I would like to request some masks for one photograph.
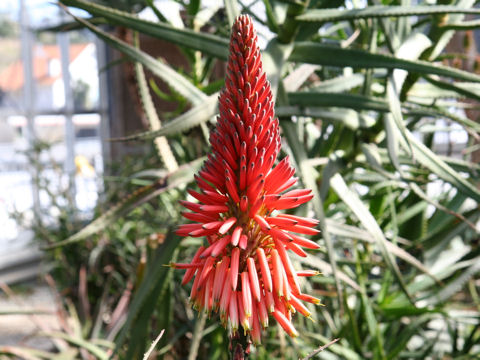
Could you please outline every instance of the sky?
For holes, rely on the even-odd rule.
[[[24,0],[26,7],[29,11],[31,24],[35,27],[42,26],[52,25],[52,21],[54,21],[58,18],[59,10],[58,6],[54,4],[54,0]],[[19,16],[20,0],[0,0],[0,14],[6,15],[15,21],[19,21]]]

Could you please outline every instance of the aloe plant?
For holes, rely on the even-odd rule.
[[[199,168],[206,153],[196,153],[197,161],[177,149],[188,134],[205,131],[217,113],[217,94],[202,91],[214,80],[205,75],[214,60],[227,60],[228,30],[238,13],[249,13],[257,23],[269,29],[270,39],[263,53],[264,67],[276,98],[276,112],[285,142],[282,149],[294,162],[302,186],[313,190],[314,200],[290,214],[317,217],[322,233],[315,238],[322,246],[307,257],[295,257],[293,266],[305,265],[324,274],[301,286],[324,302],[324,308],[308,307],[314,322],[298,318],[293,322],[300,335],[294,343],[272,327],[263,335],[262,345],[252,350],[251,357],[257,359],[309,357],[313,350],[337,338],[341,339],[314,356],[327,359],[425,359],[445,358],[468,359],[480,357],[480,343],[478,282],[480,270],[479,227],[479,165],[471,161],[470,154],[478,147],[480,124],[467,115],[480,97],[480,75],[451,66],[445,59],[463,58],[463,54],[449,53],[446,47],[456,31],[480,28],[479,21],[465,19],[480,12],[471,0],[435,4],[385,1],[382,6],[369,0],[367,8],[357,8],[356,2],[263,0],[263,13],[239,0],[224,0],[224,8],[212,9],[198,1],[178,2],[185,11],[182,28],[150,0],[145,2],[160,19],[154,22],[141,19],[137,15],[84,0],[60,0],[63,5],[85,10],[92,17],[75,19],[136,64],[138,83],[146,114],[158,122],[162,117],[147,98],[153,95],[141,74],[145,67],[190,104],[189,110],[155,128],[117,141],[152,141],[165,136],[157,149],[169,173],[148,187],[141,188],[71,237],[53,245],[67,251],[71,243],[81,243],[148,202],[167,204],[178,211],[171,195],[181,193],[193,179],[192,166]],[[192,258],[191,245],[201,245],[200,240],[189,238],[180,241],[165,224],[162,229],[168,238],[148,258],[142,275],[138,277],[126,320],[116,338],[113,352],[121,358],[132,358],[144,353],[162,328],[166,331],[152,356],[222,359],[228,357],[227,340],[216,320],[194,315],[188,309],[186,292],[179,288],[180,277],[162,265],[176,258],[180,263]],[[99,27],[98,22],[124,27],[178,45],[192,65],[186,73],[145,53],[134,44],[126,43]],[[440,131],[450,136],[460,128],[468,139],[464,153],[440,155],[435,149],[435,134]],[[208,33],[199,25],[209,22]],[[156,211],[166,217],[161,205]]]

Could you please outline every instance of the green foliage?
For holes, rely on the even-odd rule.
[[[6,16],[4,15],[0,15],[0,38],[12,38],[16,36],[18,32],[17,26],[16,26],[15,22],[10,19]]]
[[[200,2],[179,3],[186,9],[183,29],[169,22],[167,14],[153,8],[160,20],[155,23],[139,19],[136,15],[82,0],[60,0],[62,4],[79,8],[114,26],[121,26],[179,45],[191,65],[188,71],[175,70],[176,64],[165,64],[105,32],[87,19],[76,19],[104,40],[155,73],[191,104],[190,109],[157,129],[118,140],[152,140],[165,135],[178,164],[198,165],[207,150],[205,131],[216,112],[216,93],[205,90],[220,83],[208,72],[213,61],[226,59],[226,31],[237,11],[250,13],[273,33],[264,54],[265,66],[277,97],[277,109],[285,141],[284,154],[291,155],[303,185],[314,190],[315,202],[299,211],[300,215],[313,212],[320,221],[322,248],[305,259],[294,259],[324,273],[301,285],[324,300],[325,307],[312,308],[314,323],[301,318],[294,319],[301,335],[295,343],[274,327],[266,332],[263,346],[252,351],[252,359],[298,359],[335,338],[340,340],[315,356],[324,359],[430,359],[445,358],[472,359],[480,356],[478,280],[480,271],[478,164],[472,163],[469,153],[438,155],[432,138],[441,122],[462,128],[468,136],[468,147],[478,140],[479,124],[468,114],[479,94],[480,76],[468,69],[457,69],[444,60],[460,58],[458,54],[449,54],[446,47],[456,29],[479,28],[478,21],[464,21],[464,14],[478,14],[471,1],[414,6],[409,2],[388,2],[363,9],[346,10],[343,2],[316,1],[312,2],[264,0],[265,16],[256,14],[241,1],[227,0],[223,11],[211,12]],[[122,200],[78,233],[55,245],[65,254],[87,248],[91,255],[103,253],[106,245],[117,259],[108,263],[113,270],[112,281],[134,284],[128,313],[113,335],[103,323],[96,335],[115,342],[114,353],[123,359],[140,358],[162,329],[166,330],[152,357],[223,359],[228,357],[228,341],[217,320],[194,315],[188,305],[188,290],[179,286],[181,274],[163,266],[173,258],[188,261],[200,239],[177,239],[170,231],[179,220],[177,200],[185,196],[185,185],[189,183],[194,169],[183,174],[181,165],[177,172],[162,175],[148,187],[133,190],[131,185]],[[153,233],[162,233],[163,244],[140,240]],[[207,34],[194,24],[210,20]],[[146,102],[149,114],[155,110]],[[144,179],[140,173],[130,179]],[[83,343],[74,343],[91,352]]]

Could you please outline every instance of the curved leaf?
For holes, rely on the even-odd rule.
[[[129,28],[154,37],[163,39],[176,44],[198,50],[210,55],[226,60],[228,55],[228,40],[215,35],[198,32],[187,29],[179,29],[162,23],[158,23],[140,19],[134,15],[90,2],[81,0],[61,0],[62,4],[82,9],[93,15],[103,17],[113,24],[124,26]]]
[[[427,6],[418,5],[414,6],[370,6],[360,9],[350,9],[346,10],[338,9],[317,9],[311,10],[295,18],[300,21],[321,22],[346,21],[371,18],[394,17],[415,16],[441,14],[480,14],[480,9],[470,8],[464,8],[456,6],[439,5],[435,6]]]
[[[106,42],[132,59],[132,60],[137,61],[144,65],[179,93],[185,97],[194,104],[202,103],[207,96],[202,91],[197,88],[184,77],[167,65],[162,63],[151,56],[141,51],[135,47],[122,41],[111,35],[105,32],[99,28],[80,18],[72,15],[75,19],[97,35]]]
[[[50,333],[44,333],[46,336],[54,338],[59,338],[79,347],[80,349],[84,349],[94,355],[96,359],[103,360],[107,360],[109,357],[106,351],[95,345],[90,341],[70,335],[65,333],[59,332],[52,332]]]
[[[435,305],[446,301],[456,294],[473,276],[480,272],[480,258],[476,257],[478,258],[472,259],[473,264],[466,269],[463,269],[460,275],[459,275],[452,281],[447,285],[439,290],[435,295],[429,298],[428,303],[431,305]]]
[[[302,257],[298,260],[302,263],[313,267],[319,270],[323,274],[327,275],[332,274],[332,268],[330,264],[317,257],[312,256]],[[357,283],[342,271],[337,269],[338,278],[348,285],[354,289],[359,292],[362,291],[358,283]]]
[[[135,65],[135,70],[139,92],[144,111],[149,123],[151,131],[159,130],[162,126],[162,124],[156,110],[150,94],[142,64],[137,62]],[[178,164],[165,137],[163,136],[155,138],[154,142],[158,153],[168,171],[171,172],[178,170]]]
[[[344,125],[353,130],[360,128],[368,128],[373,126],[377,122],[374,118],[370,116],[362,114],[356,111],[350,109],[334,108],[323,108],[311,106],[306,107],[300,106],[281,106],[276,109],[276,115],[280,117],[300,116],[316,118],[319,118],[323,120],[343,123]]]
[[[239,12],[237,0],[224,0],[225,8],[227,14],[229,25],[232,26],[236,18],[239,14]]]
[[[326,66],[362,68],[375,68],[402,69],[410,72],[422,74],[445,76],[473,82],[480,82],[480,76],[475,74],[449,67],[438,65],[433,65],[430,62],[417,60],[416,61],[400,59],[390,55],[369,53],[365,51],[354,49],[346,49],[335,46],[310,42],[301,42],[296,44],[289,60],[296,62],[304,62]]]
[[[337,173],[330,180],[330,185],[341,199],[345,202],[363,225],[371,234],[376,241],[387,264],[396,277],[405,295],[412,301],[411,297],[407,290],[405,282],[396,263],[387,247],[387,241],[384,236],[382,231],[374,218],[370,212],[362,202],[356,193],[349,189],[341,175]]]
[[[165,290],[171,282],[165,279],[171,274],[173,269],[166,265],[171,261],[175,251],[180,241],[179,237],[170,232],[166,234],[165,240],[162,245],[157,248],[153,259],[148,266],[146,274],[134,295],[128,311],[128,315],[120,333],[115,342],[116,346],[114,351],[114,355],[125,342],[129,333],[134,334],[139,331],[147,330],[145,324],[139,329],[135,329],[136,323],[140,318],[146,324],[149,320],[160,297],[166,294]]]
[[[413,155],[416,160],[435,174],[442,179],[452,184],[460,191],[480,203],[480,190],[465,179],[457,172],[454,170],[438,156],[432,152],[432,151],[419,141],[407,130],[406,135],[412,147],[414,153]]]
[[[480,101],[480,84],[474,83],[470,83],[456,82],[450,83],[438,80],[428,76],[426,76],[425,79],[432,84],[441,89],[458,94],[462,98],[471,98]]]
[[[465,21],[461,22],[456,22],[444,24],[440,26],[441,29],[450,30],[465,30],[478,29],[480,26],[480,20],[476,19],[478,20]]]
[[[216,93],[208,97],[202,104],[198,105],[190,110],[165,124],[160,130],[149,131],[125,137],[112,139],[112,141],[123,141],[142,140],[155,138],[159,136],[166,136],[179,133],[206,122],[217,113],[218,93]]]
[[[317,92],[310,91],[308,92],[298,92],[288,93],[288,100],[291,105],[306,106],[319,106],[340,107],[344,107],[359,110],[371,110],[383,112],[388,112],[389,108],[388,104],[384,99],[360,95],[352,94]]]
[[[311,90],[321,92],[338,92],[347,91],[351,89],[359,86],[363,84],[365,80],[364,74],[359,73],[355,73],[348,76],[341,76],[330,79],[325,80],[318,84],[314,86]],[[311,65],[305,64],[304,66],[313,66]]]
[[[319,221],[319,225],[323,233],[323,237],[326,244],[329,261],[329,266],[333,275],[339,298],[339,304],[341,305],[343,301],[342,294],[342,288],[340,283],[341,277],[340,272],[337,267],[336,260],[336,255],[334,250],[333,243],[327,228],[326,219],[323,207],[323,203],[316,183],[315,170],[307,161],[308,157],[298,137],[298,134],[293,123],[289,121],[281,121],[280,123],[285,135],[286,139],[293,154],[300,171],[300,175],[305,186],[311,189],[314,195],[313,206]]]
[[[355,227],[350,225],[340,224],[335,221],[331,219],[327,219],[327,223],[329,227],[329,231],[333,234],[339,236],[350,238],[354,238],[371,243],[375,242],[374,241],[369,232]],[[409,253],[392,242],[386,239],[385,238],[385,243],[386,247],[392,254],[401,259],[409,263],[417,269],[431,277],[435,281],[440,282],[422,263]]]
[[[180,184],[189,182],[193,180],[193,175],[201,166],[203,159],[199,159],[182,166],[176,171],[165,178],[157,180],[151,185],[146,186],[139,189],[135,192],[119,203],[115,205],[99,217],[75,234],[60,242],[49,245],[46,249],[50,249],[81,241],[101,231],[106,227],[122,216],[126,215],[137,207],[143,204],[162,193],[176,187]]]

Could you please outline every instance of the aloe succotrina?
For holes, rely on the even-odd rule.
[[[465,21],[465,14],[479,14],[472,1],[461,1],[447,6],[434,4],[415,6],[409,4],[368,7],[364,9],[323,9],[339,3],[265,1],[265,22],[244,3],[228,0],[229,18],[236,17],[235,9],[248,13],[268,27],[273,35],[264,52],[264,65],[277,101],[275,109],[285,141],[283,150],[294,161],[300,181],[316,195],[309,205],[294,211],[294,215],[309,216],[314,212],[322,232],[321,249],[304,259],[295,259],[294,264],[302,262],[332,276],[316,277],[304,286],[325,299],[328,311],[309,308],[316,323],[298,321],[295,325],[303,337],[290,345],[269,336],[255,354],[259,359],[280,348],[284,358],[296,358],[336,336],[343,339],[328,349],[331,358],[361,359],[368,357],[381,359],[438,357],[444,355],[467,358],[478,354],[478,327],[471,321],[478,317],[478,239],[479,165],[470,161],[469,150],[475,151],[480,125],[464,114],[480,96],[480,75],[449,66],[444,59],[466,57],[461,54],[447,53],[445,48],[456,29],[476,29],[479,21]],[[212,16],[208,33],[192,28],[175,26],[165,21],[149,22],[131,14],[81,0],[61,0],[64,5],[80,8],[110,24],[126,27],[179,45],[192,63],[191,72],[175,71],[175,64],[162,64],[131,45],[122,42],[85,20],[79,20],[107,42],[152,71],[192,105],[188,112],[165,123],[161,129],[130,136],[145,141],[166,135],[174,145],[181,133],[209,122],[217,112],[215,105],[218,94],[205,94],[200,89],[208,83],[208,76],[199,83],[197,74],[207,69],[213,58],[227,60],[227,22]],[[451,135],[460,128],[467,139],[466,156],[435,153],[435,133],[439,131]],[[209,12],[194,2],[187,7],[189,25],[202,20]],[[136,326],[133,320],[127,323],[116,344],[119,350]],[[149,293],[145,290],[136,294],[136,305],[146,301]],[[83,234],[101,230],[98,222],[93,222]],[[208,341],[218,344],[218,339],[206,336],[199,346]],[[178,162],[184,162],[181,153],[172,148]],[[186,260],[193,256],[187,252],[179,257]],[[116,216],[110,216],[103,224],[114,221]],[[432,185],[442,190],[432,193]],[[170,333],[177,334],[171,322]]]

